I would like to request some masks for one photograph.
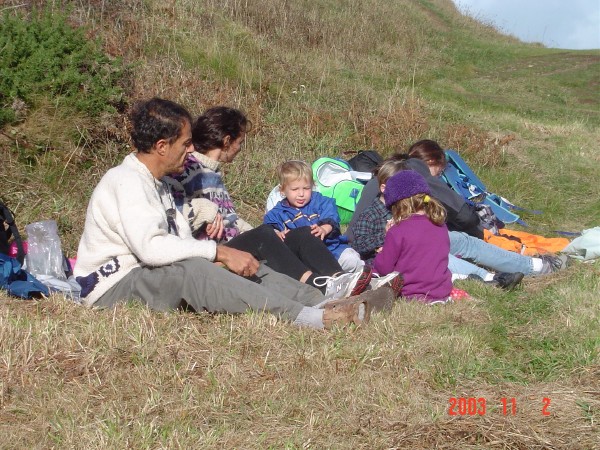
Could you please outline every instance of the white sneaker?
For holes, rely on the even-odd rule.
[[[393,291],[395,296],[399,297],[403,288],[404,282],[402,274],[398,272],[393,272],[389,274],[381,277],[376,274],[375,273],[371,279],[370,284],[371,290],[375,290],[383,286],[389,286]]]
[[[389,282],[395,278],[399,273],[400,272],[393,272],[389,274],[384,276],[380,276],[377,274],[373,274],[373,276],[370,282],[371,290],[375,290]]]
[[[368,285],[371,279],[371,269],[366,267],[363,269],[365,270],[354,273],[345,273],[335,276],[330,277],[326,276],[316,277],[313,283],[317,286],[326,286],[325,296],[326,300],[331,300],[357,295],[364,291]]]

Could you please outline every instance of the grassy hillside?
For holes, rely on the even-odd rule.
[[[532,231],[549,236],[557,229],[575,231],[600,225],[600,51],[559,51],[521,42],[460,14],[449,0],[388,1],[384,0],[307,0],[205,1],[105,0],[30,2],[8,0],[0,8],[3,13],[29,15],[47,2],[52,16],[67,10],[68,20],[107,56],[117,88],[102,111],[82,108],[45,86],[26,99],[0,95],[15,117],[0,129],[0,195],[15,211],[22,229],[27,222],[52,218],[58,221],[65,251],[75,254],[90,193],[102,174],[130,151],[125,113],[133,100],[157,95],[179,101],[196,114],[217,103],[244,109],[254,123],[244,151],[226,171],[227,183],[242,214],[258,224],[279,162],[291,158],[311,160],[351,149],[374,148],[386,155],[424,137],[460,151],[492,190],[527,208],[544,210],[542,215],[523,214]],[[523,288],[509,294],[468,282],[460,285],[477,298],[440,309],[399,303],[390,314],[377,314],[368,327],[325,333],[297,329],[261,314],[238,317],[153,313],[134,305],[103,312],[83,310],[57,296],[40,302],[21,302],[0,295],[0,431],[0,448],[175,448],[592,448],[597,445],[600,404],[600,272],[597,264],[576,264],[560,274],[525,282]],[[487,409],[484,415],[449,416],[450,398],[486,398]],[[81,97],[100,95],[81,84]],[[0,23],[0,34],[7,30],[5,17]],[[518,408],[513,416],[510,399],[514,398]]]

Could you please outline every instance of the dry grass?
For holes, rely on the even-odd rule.
[[[483,370],[478,377],[461,372],[461,368],[490,365],[499,357],[477,336],[497,320],[484,301],[466,301],[444,308],[428,308],[413,304],[397,304],[391,313],[378,313],[368,327],[328,333],[299,329],[264,315],[216,316],[183,313],[161,314],[133,305],[102,311],[87,310],[56,296],[37,302],[2,299],[0,305],[0,428],[5,448],[126,448],[401,448],[592,448],[597,444],[600,403],[600,366],[596,357],[595,364],[563,371],[551,380],[516,383],[507,381],[511,373],[498,370],[499,382],[492,382]],[[448,411],[450,397],[484,397],[488,408],[484,416],[449,416]],[[502,415],[501,398],[516,398],[517,414]],[[549,416],[542,415],[543,397],[550,398]],[[445,378],[451,365],[456,367],[453,379]],[[598,316],[598,306],[590,304],[590,312]],[[581,312],[571,311],[579,319]]]
[[[600,274],[596,265],[579,265],[551,277],[526,280],[523,289],[509,294],[469,282],[463,285],[477,299],[438,309],[398,303],[390,314],[376,315],[369,327],[324,333],[298,329],[264,315],[222,316],[153,313],[140,306],[122,306],[113,311],[90,311],[55,297],[34,303],[0,297],[0,448],[440,448],[557,449],[598,447],[600,399],[599,311]],[[89,36],[101,38],[108,53],[134,65],[126,85],[129,100],[157,95],[181,102],[195,113],[215,104],[230,104],[245,110],[255,126],[235,164],[226,168],[226,182],[243,216],[261,222],[264,199],[275,181],[275,167],[286,158],[311,160],[350,149],[374,147],[385,155],[427,136],[460,151],[495,191],[526,207],[545,209],[544,216],[527,216],[536,231],[575,230],[598,224],[597,141],[593,76],[582,94],[565,100],[567,108],[558,116],[522,115],[523,103],[535,98],[545,110],[544,89],[531,93],[532,80],[518,52],[536,59],[536,83],[564,72],[563,58],[534,46],[523,46],[486,26],[458,15],[451,1],[345,1],[343,7],[331,7],[330,2],[265,0],[188,1],[91,0],[46,2],[9,0],[3,4],[23,9],[48,4],[56,9],[72,4],[72,23],[90,25]],[[86,201],[101,175],[129,151],[125,113],[92,121],[41,98],[38,107],[23,111],[23,121],[2,130],[0,137],[2,196],[16,210],[19,226],[45,217],[58,220],[65,250],[73,256],[82,230]],[[450,397],[484,397],[489,405],[485,416],[448,416]],[[502,414],[500,398],[516,398],[517,415]],[[570,116],[579,98],[590,111],[588,121]],[[595,67],[594,57],[575,57],[583,70]],[[550,416],[542,416],[543,397],[551,398]],[[565,92],[564,86],[553,84],[548,93]]]

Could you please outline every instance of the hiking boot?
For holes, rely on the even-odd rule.
[[[510,273],[504,272],[494,274],[492,283],[496,283],[497,286],[503,289],[508,291],[512,290],[523,280],[524,274],[520,272]]]
[[[358,295],[364,291],[369,285],[372,275],[372,270],[370,266],[365,265],[362,271],[353,273],[343,273],[339,275],[315,277],[314,282],[316,287],[326,286],[325,297],[327,300],[331,300]]]
[[[512,290],[523,280],[524,274],[520,272],[512,273],[502,272],[494,275],[492,280],[486,281],[481,277],[475,274],[471,274],[466,278],[469,280],[474,280],[502,288],[503,289],[508,291]]]
[[[539,256],[542,260],[543,265],[541,271],[538,273],[542,275],[553,273],[566,268],[568,264],[568,256],[563,254],[555,254],[550,253]]]
[[[401,293],[403,286],[403,275],[397,272],[393,272],[389,274],[381,277],[376,274],[374,274],[370,282],[371,290],[376,290],[383,286],[388,286],[394,291],[395,297],[399,297]]]
[[[360,325],[369,321],[371,309],[369,303],[355,296],[354,298],[342,299],[331,302],[325,305],[323,316],[324,329],[330,329],[336,326],[344,326],[352,323],[356,325]]]
[[[386,283],[374,290],[368,290],[364,292],[357,297],[364,301],[369,305],[371,312],[378,311],[390,311],[398,297],[398,294],[390,284],[391,283]]]

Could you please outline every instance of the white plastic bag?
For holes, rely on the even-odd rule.
[[[42,275],[48,275],[66,281],[67,277],[63,268],[63,257],[61,247],[61,242],[58,234],[57,223],[53,220],[46,220],[26,225],[25,229],[27,234],[28,250],[26,257],[27,270],[35,276]]]
[[[576,238],[565,248],[561,251],[574,258],[587,261],[600,258],[600,227],[594,227],[594,228],[583,230],[581,236]]]
[[[28,250],[25,261],[27,270],[40,281],[44,284],[49,287],[51,292],[61,292],[79,303],[81,288],[71,275],[68,279],[63,266],[64,258],[61,247],[61,243],[56,222],[53,220],[47,220],[26,225],[25,229],[27,233]]]

